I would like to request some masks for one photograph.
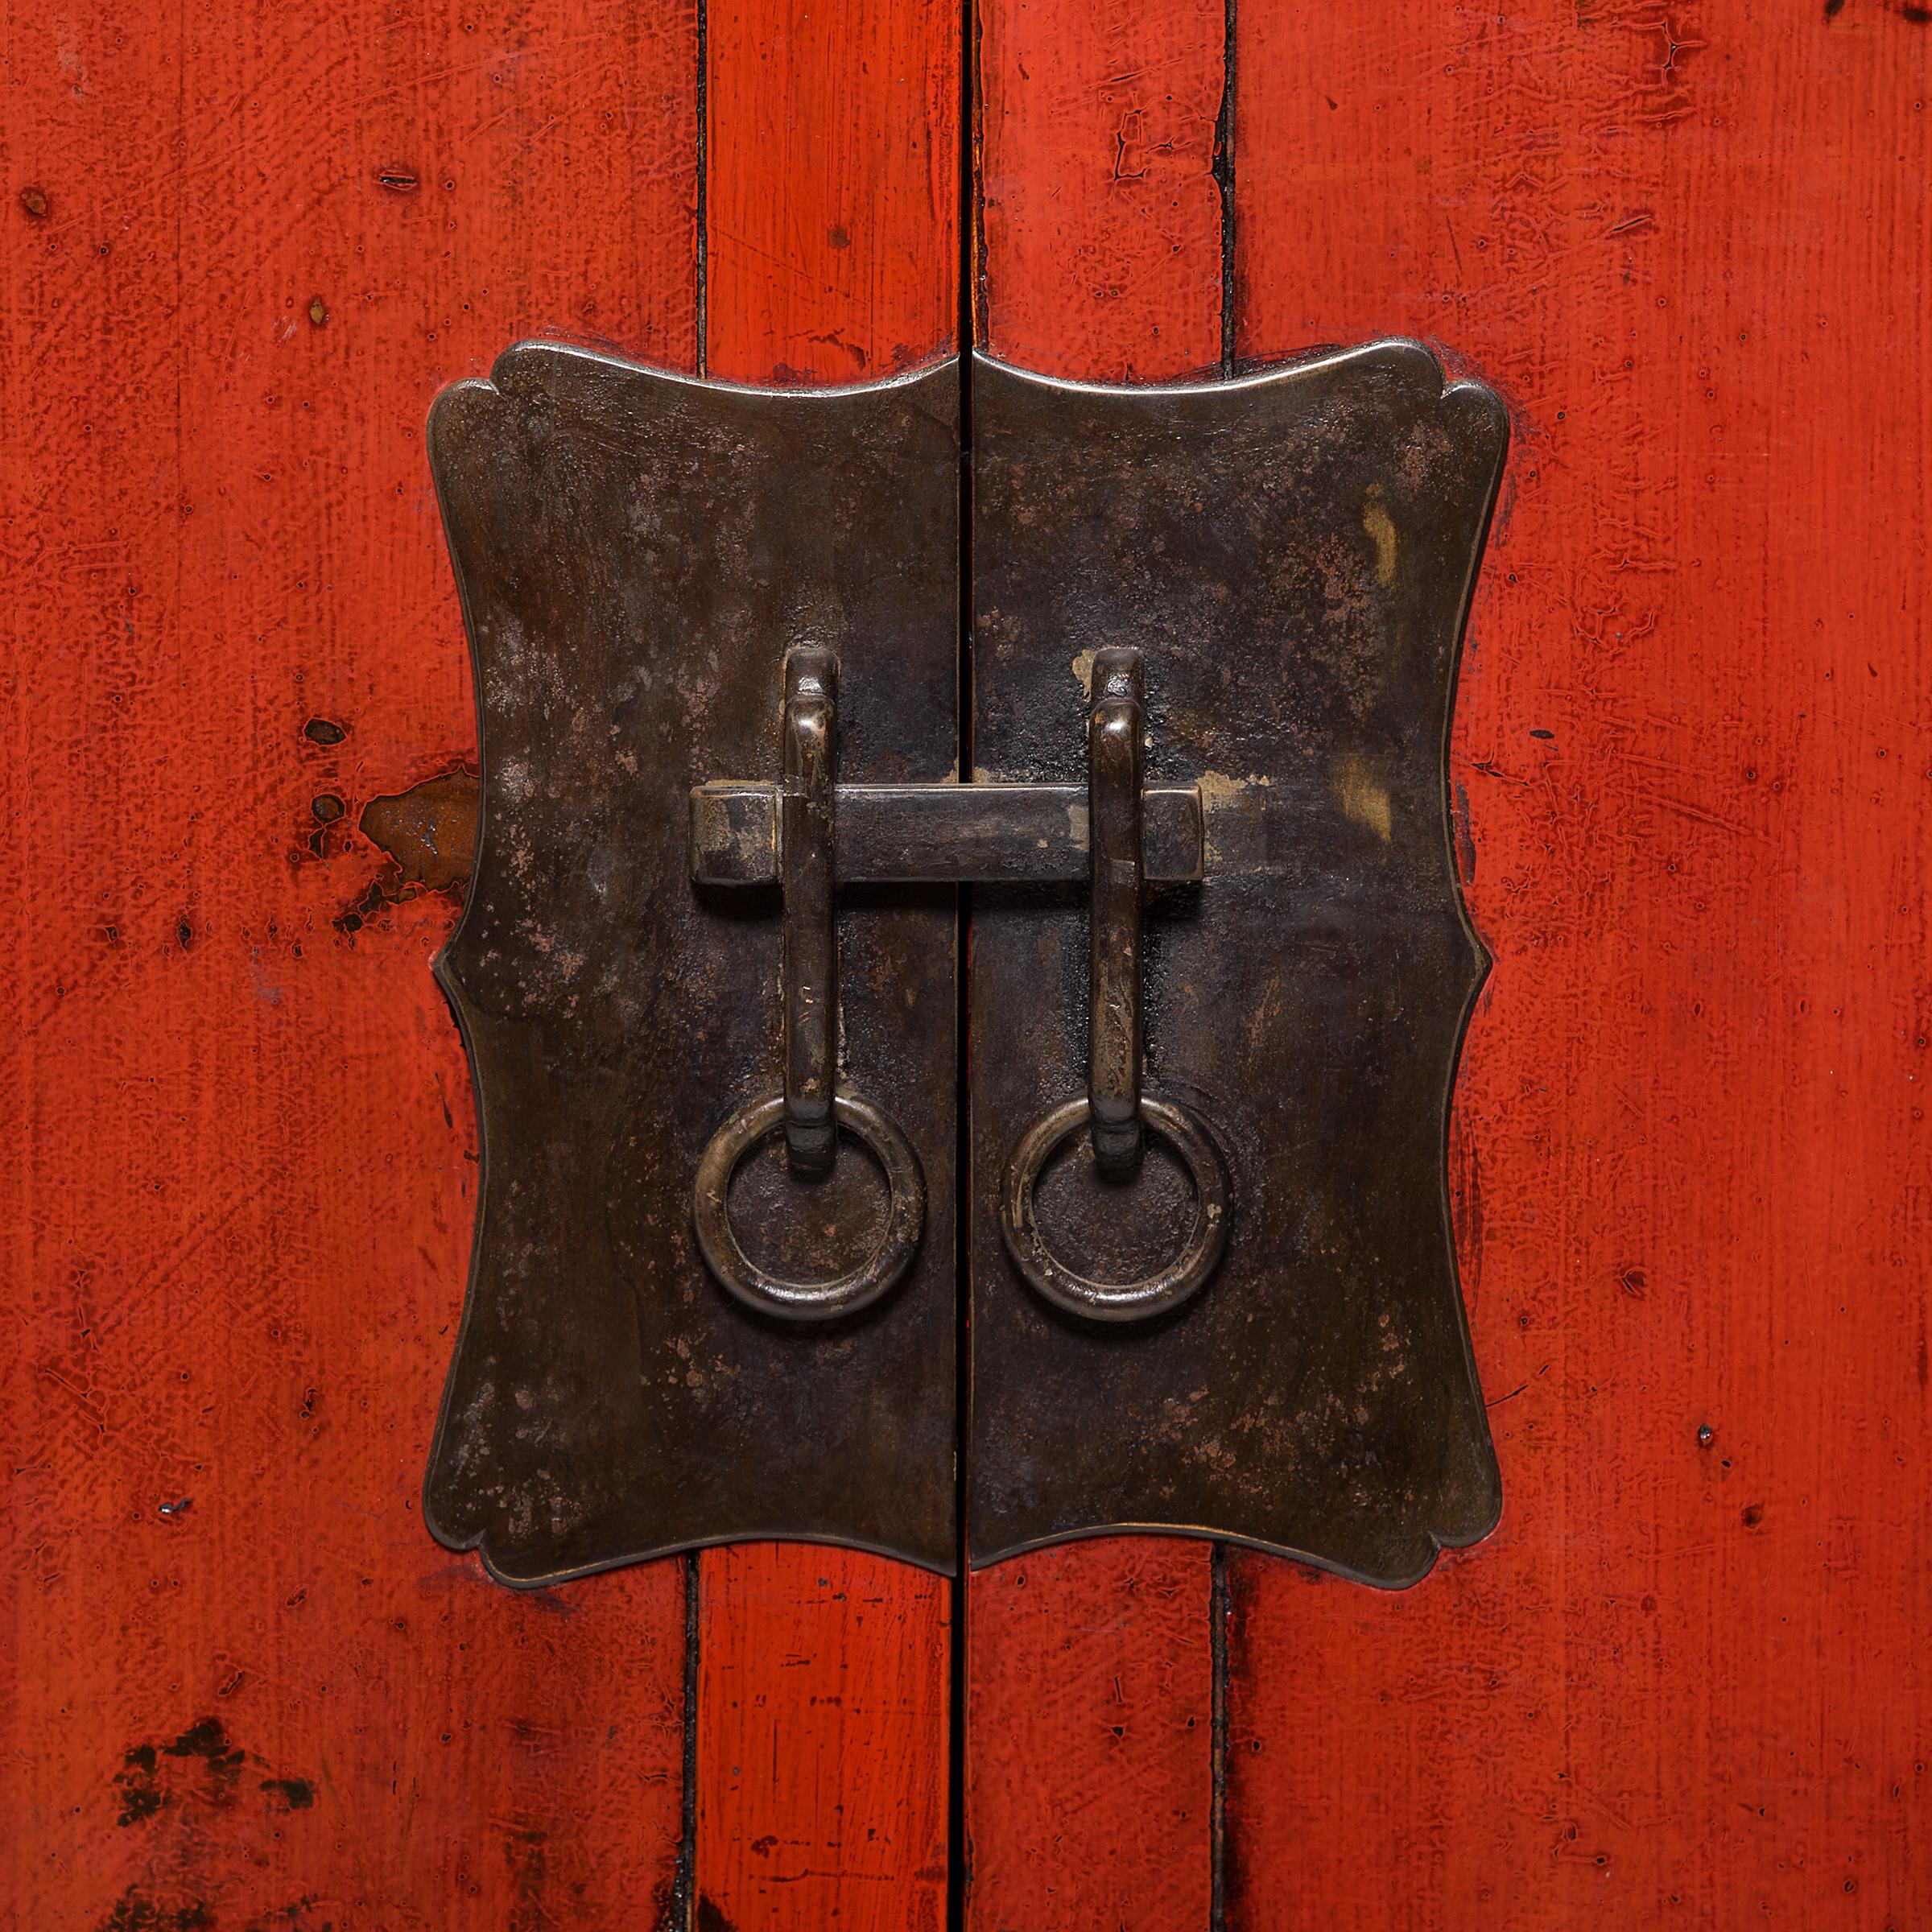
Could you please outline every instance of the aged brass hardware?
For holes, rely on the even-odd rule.
[[[1092,895],[1088,1097],[1056,1109],[1021,1137],[1009,1166],[1003,1232],[1017,1265],[1038,1293],[1067,1311],[1106,1320],[1132,1319],[1171,1308],[1203,1285],[1224,1245],[1228,1180],[1220,1154],[1183,1108],[1142,1094],[1139,954],[1144,891],[1141,678],[1138,650],[1114,647],[1095,656],[1087,799],[1075,805],[1063,788],[944,785],[886,788],[894,829],[875,836],[890,875],[937,879],[948,862],[983,880],[1040,876],[1042,847],[1063,865],[1084,854]],[[836,977],[831,890],[844,853],[834,834],[846,794],[835,782],[836,659],[824,646],[798,646],[786,658],[783,780],[774,790],[739,781],[710,781],[691,791],[691,859],[694,882],[761,883],[775,873],[784,890],[784,1091],[734,1113],[707,1147],[693,1188],[699,1244],[715,1277],[748,1304],[796,1319],[827,1319],[865,1307],[898,1280],[917,1244],[923,1191],[916,1158],[891,1121],[840,1084],[837,1117],[875,1156],[889,1179],[890,1208],[880,1247],[838,1279],[817,1285],[776,1279],[748,1259],[731,1227],[727,1195],[737,1160],[782,1123],[794,1171],[811,1179],[828,1172],[835,1154],[830,1106],[836,1062]],[[1196,1222],[1181,1257],[1146,1279],[1117,1286],[1087,1279],[1052,1255],[1033,1209],[1038,1174],[1071,1132],[1088,1127],[1097,1166],[1114,1179],[1130,1179],[1139,1166],[1144,1124],[1150,1124],[1187,1162],[1196,1193]],[[1203,871],[1199,787],[1175,786],[1159,794],[1168,836],[1162,861],[1172,879],[1199,879]],[[1035,836],[1042,795],[1059,803],[1059,836],[1051,844]],[[970,817],[936,804],[936,800],[991,794]],[[910,841],[920,829],[940,835],[941,852],[922,852]]]
[[[1141,937],[1146,1084],[1196,1120],[1229,1170],[1225,1248],[1207,1286],[1152,1319],[1111,1323],[1067,1313],[1035,1292],[1003,1237],[1013,1133],[1081,1091],[1093,1054],[1082,994],[1092,970],[1092,918],[1081,896],[1031,888],[980,887],[972,898],[968,1037],[972,1398],[965,1468],[972,1561],[981,1564],[1064,1538],[1137,1528],[1233,1538],[1388,1587],[1414,1582],[1444,1546],[1474,1542],[1496,1520],[1499,1483],[1458,1292],[1447,1187],[1447,1113],[1463,1029],[1487,961],[1463,913],[1449,813],[1447,745],[1461,631],[1504,455],[1506,419],[1489,390],[1454,382],[1419,345],[1382,342],[1216,384],[1130,390],[1057,382],[983,364],[974,375],[972,515],[974,775],[997,782],[1061,774],[1092,702],[1080,673],[1110,646],[1137,645],[1144,682],[1146,784],[1196,782],[1203,799],[1204,878],[1149,894]],[[1092,1278],[1127,1282],[1183,1253],[1199,1212],[1186,1163],[1154,1133],[1131,1182],[1109,1178],[1076,1132],[1042,1168],[1034,1208],[1051,1252]]]
[[[546,343],[509,350],[489,379],[444,391],[430,418],[429,448],[477,676],[482,825],[465,910],[437,965],[469,1045],[482,1136],[477,1243],[424,1494],[429,1525],[505,1581],[533,1586],[703,1542],[774,1536],[840,1542],[949,1571],[956,1562],[956,906],[952,889],[926,884],[857,913],[837,910],[837,1041],[879,1120],[896,1122],[923,1180],[923,1223],[904,1274],[869,1307],[823,1319],[790,1320],[726,1290],[706,1265],[693,1212],[692,1177],[723,1123],[737,1116],[749,1143],[730,1185],[731,1225],[773,1280],[822,1286],[875,1253],[896,1197],[845,1121],[831,1172],[813,1180],[793,1170],[778,1115],[743,1114],[782,1086],[784,902],[778,893],[693,888],[687,857],[691,786],[720,771],[782,776],[786,653],[817,642],[836,651],[837,777],[864,786],[941,780],[958,758],[958,371],[951,365],[859,390],[780,396],[695,381]]]
[[[1216,384],[1129,390],[1045,380],[980,358],[846,391],[753,393],[553,345],[525,345],[436,403],[430,448],[477,670],[482,760],[481,841],[468,906],[437,967],[469,1046],[484,1140],[475,1260],[425,1494],[432,1529],[510,1582],[538,1583],[700,1542],[771,1535],[855,1543],[946,1571],[959,1557],[954,1457],[961,1454],[973,1564],[1069,1537],[1140,1529],[1230,1538],[1395,1587],[1494,1525],[1501,1496],[1458,1289],[1446,1182],[1447,1114],[1463,1030],[1488,961],[1463,914],[1450,832],[1445,757],[1458,652],[1507,440],[1501,404],[1412,343],[1381,342]],[[972,888],[964,1073],[972,1120],[956,1124],[958,886]],[[957,398],[972,384],[972,580],[961,601]],[[956,1282],[953,1183],[959,1126],[970,1131],[967,1281]],[[962,777],[959,617],[969,609],[972,770]],[[958,1294],[971,1295],[972,1411],[959,1414]]]
[[[1141,967],[1144,891],[1142,752],[1146,724],[1139,650],[1112,646],[1095,654],[1088,729],[1091,824],[1088,1096],[1052,1108],[1023,1134],[1007,1163],[1001,1209],[1001,1232],[1013,1264],[1030,1287],[1066,1313],[1111,1322],[1141,1319],[1174,1308],[1203,1286],[1220,1258],[1227,1237],[1229,1184],[1224,1162],[1209,1136],[1184,1107],[1144,1093]],[[1034,1192],[1043,1169],[1083,1126],[1088,1130],[1095,1172],[1111,1182],[1130,1181],[1138,1171],[1149,1127],[1183,1158],[1193,1191],[1193,1218],[1180,1254],[1141,1278],[1119,1284],[1096,1280],[1059,1260],[1041,1228]]]
[[[1091,868],[1086,785],[944,782],[917,786],[840,784],[834,791],[834,842],[840,881],[848,886],[946,882],[1046,885],[1086,881]],[[690,845],[694,881],[704,885],[769,885],[779,877],[777,855],[779,784],[753,782],[707,782],[691,793]],[[1146,788],[1142,798],[1145,875],[1150,884],[1189,883],[1203,876],[1202,804],[1198,786],[1167,786]]]
[[[828,1320],[860,1311],[895,1286],[911,1261],[924,1219],[924,1183],[917,1156],[891,1117],[838,1078],[836,939],[833,904],[836,658],[827,646],[800,645],[786,656],[782,741],[786,774],[777,801],[778,863],[783,896],[782,976],[783,1084],[781,1092],[740,1108],[717,1131],[701,1157],[693,1187],[693,1216],[700,1248],[714,1277],[749,1307],[788,1319]],[[731,1224],[729,1193],[740,1161],[770,1131],[782,1129],[791,1170],[807,1180],[824,1178],[834,1166],[839,1126],[861,1141],[884,1171],[889,1194],[883,1232],[876,1247],[843,1274],[821,1282],[790,1280],[762,1267],[745,1253]]]

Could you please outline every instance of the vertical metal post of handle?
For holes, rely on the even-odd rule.
[[[1096,1168],[1109,1178],[1129,1178],[1137,1169],[1143,1148],[1141,1104],[1143,1050],[1141,960],[1144,885],[1142,781],[1144,714],[1141,654],[1137,648],[1108,648],[1095,653],[1091,678],[1088,738],[1091,879],[1088,1096],[1092,1151]]]
[[[1008,1162],[999,1204],[1001,1236],[1022,1278],[1049,1302],[1069,1313],[1110,1323],[1142,1320],[1177,1307],[1200,1290],[1216,1266],[1227,1242],[1230,1183],[1224,1162],[1212,1137],[1187,1108],[1144,1092],[1141,952],[1145,869],[1142,771],[1145,724],[1141,652],[1118,646],[1096,652],[1089,687],[1090,1000],[1088,1094],[1050,1108],[1021,1137]],[[1148,1132],[1163,1141],[1187,1168],[1196,1195],[1194,1218],[1182,1250],[1149,1274],[1125,1283],[1086,1277],[1057,1257],[1040,1226],[1035,1207],[1035,1184],[1060,1147],[1085,1128],[1096,1171],[1110,1179],[1129,1180],[1137,1172]]]
[[[834,754],[837,665],[835,653],[821,646],[800,646],[787,654],[786,671],[778,863],[783,894],[782,966],[784,1102],[783,1124],[789,1165],[799,1175],[815,1178],[830,1172],[837,1150],[833,1108],[837,1059],[838,1008],[834,905]]]
[[[834,794],[837,658],[824,646],[797,646],[786,657],[782,722],[782,779],[777,793],[776,873],[782,886],[782,1089],[742,1106],[720,1127],[704,1150],[693,1183],[693,1221],[700,1249],[716,1278],[749,1307],[791,1321],[834,1320],[866,1308],[901,1281],[914,1256],[923,1227],[926,1195],[918,1156],[890,1117],[838,1080],[839,1019],[834,898],[836,877]],[[791,1174],[809,1182],[832,1170],[840,1129],[867,1147],[885,1175],[890,1195],[886,1224],[871,1253],[840,1275],[805,1282],[778,1276],[746,1254],[731,1224],[729,1195],[737,1165],[769,1134],[782,1130]]]

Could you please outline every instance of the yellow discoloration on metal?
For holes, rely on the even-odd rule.
[[[1392,837],[1392,805],[1389,791],[1364,756],[1351,753],[1338,762],[1335,791],[1344,811],[1349,819],[1374,832],[1385,844]]]
[[[1379,485],[1372,485],[1366,493],[1362,515],[1362,527],[1374,546],[1376,555],[1375,573],[1378,584],[1385,588],[1393,584],[1398,549],[1396,528],[1387,510],[1383,488]]]

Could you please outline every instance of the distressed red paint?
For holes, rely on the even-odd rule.
[[[555,330],[687,367],[696,363],[696,14],[577,1],[539,26],[500,6],[419,19],[355,1],[326,10],[82,6],[10,23],[0,299],[6,768],[4,1108],[0,1206],[11,1334],[6,1373],[4,1899],[18,1922],[41,1927],[287,1922],[440,1928],[628,1922],[670,1893],[679,1827],[684,1599],[676,1565],[640,1570],[551,1595],[506,1593],[424,1533],[417,1491],[468,1263],[477,1150],[463,1053],[427,968],[452,915],[433,895],[384,902],[352,933],[335,924],[389,864],[353,828],[365,804],[474,758],[469,671],[420,440],[430,398],[522,334]]]

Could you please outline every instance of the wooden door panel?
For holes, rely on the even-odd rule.
[[[1155,382],[1214,373],[1223,357],[1222,192],[1216,171],[1224,65],[1225,18],[1220,0],[1155,0],[1140,6],[1107,0],[980,0],[974,91],[978,122],[981,341],[990,354],[1036,372],[1093,382]]]
[[[1154,1928],[1183,1922],[1158,1876],[1207,1864],[1228,1928],[1917,1922],[1932,1894],[1922,1843],[1925,1690],[1913,1643],[1927,1616],[1922,1049],[1926,437],[1927,37],[1910,10],[1839,3],[1794,17],[1742,8],[1536,8],[1500,19],[1418,2],[1375,17],[1243,6],[1234,19],[1225,322],[1242,359],[1400,332],[1424,336],[1510,398],[1517,440],[1471,632],[1454,756],[1459,844],[1476,920],[1498,958],[1465,1055],[1451,1170],[1462,1265],[1507,1489],[1503,1530],[1410,1592],[1389,1596],[1232,1551],[1220,1644],[1214,1591],[1192,1595],[1211,1631],[1154,1645],[1168,1667],[1200,1656],[1216,1748],[1147,1800],[1144,1595],[1125,1544],[1051,1553],[1053,1614],[1023,1605],[1039,1555],[972,1579],[968,1765],[975,1925]],[[1155,376],[1145,325],[1088,365],[1096,329],[1156,307],[1198,341],[1202,322],[1148,256],[1131,141],[1166,69],[1133,58],[1113,12],[989,8],[983,19],[987,336],[996,353],[1077,374]]]
[[[9,1896],[35,1925],[291,1923],[936,1925],[946,1898],[946,1589],[914,1571],[840,1552],[762,1549],[650,1566],[531,1596],[501,1591],[428,1541],[415,1503],[469,1250],[476,1141],[463,1055],[426,969],[460,896],[475,741],[468,664],[419,439],[429,398],[526,333],[594,341],[666,365],[758,380],[844,379],[947,352],[956,334],[957,51],[949,17],[883,5],[849,38],[773,7],[663,12],[584,5],[539,25],[501,14],[399,25],[378,8],[185,27],[159,7],[130,22],[30,24],[11,39],[6,320],[12,795],[41,803],[10,818],[15,934],[7,989],[27,1020],[8,1058],[8,1092],[33,1128],[6,1156],[6,1221],[27,1339],[9,1373],[18,1508],[7,1574],[15,1669]],[[703,326],[705,260],[727,295]]]
[[[1932,266],[1931,49],[1924,26],[1885,6],[1525,6],[1501,23],[1408,0],[1365,21],[1298,9],[1243,9],[1237,60],[1237,328],[1245,353],[1393,329],[1439,336],[1511,398],[1517,441],[1472,626],[1454,760],[1470,906],[1497,963],[1470,1033],[1458,1098],[1459,1247],[1507,1496],[1501,1530],[1409,1596],[1384,1599],[1239,1554],[1232,1559],[1227,1879],[1230,1926],[1913,1925],[1932,1901],[1925,1834],[1927,1611],[1924,889],[1928,855],[1927,267]]]
[[[9,25],[4,319],[7,752],[5,1113],[0,1205],[14,1340],[7,1354],[6,1904],[10,1922],[40,1928],[273,1924],[484,1928],[619,1918],[670,1893],[679,1835],[683,1590],[676,1565],[638,1570],[555,1597],[507,1594],[429,1541],[417,1509],[423,1458],[468,1264],[477,1146],[463,1055],[427,967],[453,914],[354,828],[369,800],[474,764],[469,669],[421,448],[427,398],[526,332],[582,332],[686,366],[695,357],[695,14],[583,3],[541,31],[519,10],[485,6],[434,22],[355,4],[230,14],[91,6]]]

